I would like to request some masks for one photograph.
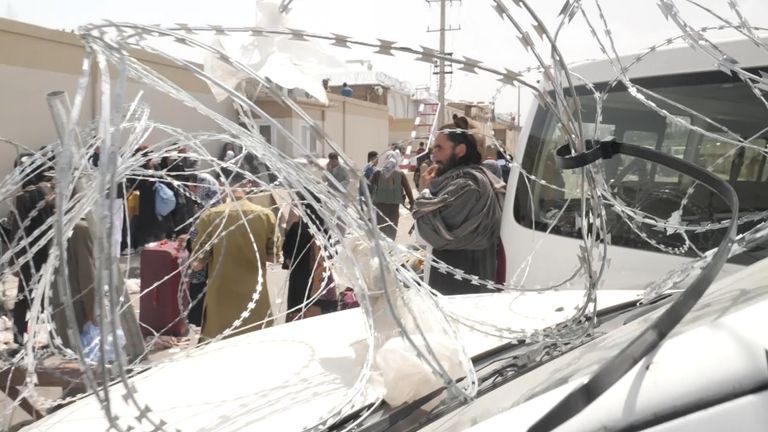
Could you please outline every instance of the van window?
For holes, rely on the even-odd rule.
[[[730,182],[739,195],[741,216],[768,210],[768,175],[765,152],[768,142],[766,109],[746,84],[723,73],[711,71],[685,75],[637,79],[635,84],[674,102],[670,103],[649,94],[647,98],[675,117],[668,119],[640,103],[620,83],[607,90],[607,83],[596,84],[598,90],[606,93],[598,125],[595,97],[584,88],[577,89],[582,107],[583,129],[586,139],[614,136],[620,141],[648,147],[694,162]],[[554,165],[554,150],[566,142],[555,116],[540,106],[533,120],[521,166],[542,182],[519,180],[515,198],[515,219],[523,226],[576,238],[581,236],[579,219],[582,175],[579,170],[561,171]],[[679,215],[685,225],[699,225],[722,221],[728,217],[727,205],[711,191],[673,170],[624,155],[598,163],[599,167],[615,196],[627,206],[661,219],[669,219],[678,211],[690,187],[694,187]],[[681,252],[692,255],[718,245],[724,230],[689,233],[686,238],[678,233],[668,233],[645,224],[632,226],[609,207],[609,229],[613,245],[673,253]],[[750,140],[754,148],[743,148],[724,141],[735,136]],[[757,225],[758,221],[741,224],[738,231],[743,232]],[[710,136],[690,130],[686,125],[691,125],[709,132]],[[677,104],[699,113],[709,121],[680,108]],[[563,206],[567,207],[560,217],[556,218]],[[722,125],[729,133],[712,124]]]

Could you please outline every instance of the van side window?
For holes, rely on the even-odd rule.
[[[642,78],[634,83],[660,96],[647,95],[648,99],[674,116],[668,119],[639,102],[620,84],[606,90],[606,83],[596,85],[599,91],[605,92],[601,114],[597,115],[595,97],[584,88],[577,89],[582,106],[583,132],[586,139],[615,137],[621,141],[651,148],[694,162],[730,182],[739,195],[741,216],[768,211],[768,171],[765,166],[768,143],[768,132],[765,128],[765,108],[744,83],[723,73],[709,71],[681,76]],[[577,170],[561,172],[554,164],[554,150],[566,142],[555,116],[540,106],[534,119],[521,164],[524,170],[539,180],[523,179],[518,180],[515,202],[515,218],[522,226],[559,235],[577,238],[581,236],[580,207],[582,174]],[[660,220],[679,218],[684,225],[697,227],[722,221],[727,217],[727,206],[714,193],[671,169],[623,155],[599,163],[599,167],[614,196],[627,206]],[[699,232],[670,233],[647,224],[630,223],[609,206],[608,219],[612,245],[662,252],[693,255],[717,245],[723,233],[722,229]],[[725,140],[749,139],[750,148],[744,148],[730,143]],[[755,226],[756,221],[740,224],[739,233]],[[704,130],[706,134],[691,130],[688,125]]]

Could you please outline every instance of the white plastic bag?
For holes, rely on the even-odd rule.
[[[84,351],[84,355],[87,361],[94,362],[99,362],[101,358],[101,330],[90,322],[87,322],[84,328],[80,335],[81,341]],[[105,356],[107,362],[112,362],[116,360],[115,346],[113,342],[113,337],[110,331],[107,335],[107,343],[105,347]],[[125,336],[120,327],[117,327],[117,333],[118,344],[121,349],[125,346],[126,342]]]
[[[423,360],[418,357],[413,347],[400,336],[387,341],[375,355],[375,371],[372,376],[371,387],[377,391],[390,406],[394,407],[411,402],[443,386],[444,383]],[[454,379],[460,378],[464,373],[458,350],[443,336],[436,334],[428,335],[429,343],[436,356],[448,374]],[[423,344],[419,344],[421,350],[425,351]]]

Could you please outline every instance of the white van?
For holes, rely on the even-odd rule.
[[[118,383],[110,388],[109,412],[121,426],[150,431],[161,422],[166,430],[253,431],[525,431],[637,335],[676,298],[675,292],[643,304],[638,303],[646,284],[691,259],[696,252],[689,247],[682,256],[665,253],[658,248],[681,248],[681,239],[649,230],[645,239],[623,226],[615,214],[612,219],[611,265],[599,294],[595,329],[581,339],[563,343],[497,338],[460,326],[461,338],[474,363],[481,386],[473,401],[448,400],[437,404],[441,392],[395,408],[386,406],[372,392],[355,392],[366,351],[357,349],[366,336],[361,310],[349,310],[283,325],[226,340],[163,363],[131,379],[131,390],[139,405],[124,397],[127,387]],[[562,431],[764,431],[768,425],[768,262],[764,248],[758,247],[731,260],[724,273],[670,337],[584,410],[553,430]],[[530,174],[569,191],[564,192],[531,182],[530,192],[514,171],[505,206],[503,233],[509,275],[529,287],[548,286],[567,280],[575,268],[579,242],[575,211],[568,210],[546,237],[553,211],[571,197],[571,208],[578,208],[577,197],[569,195],[575,174],[554,169],[553,150],[564,143],[549,112],[536,106],[523,132],[516,159]],[[739,194],[742,216],[768,209],[766,156],[753,150],[726,156],[732,147],[684,129],[643,107],[618,84],[609,91],[598,136],[612,135],[621,140],[658,149],[706,166],[722,156],[726,159],[711,170],[732,184]],[[711,60],[687,47],[656,51],[628,72],[634,82],[698,111],[758,145],[766,147],[766,110],[738,79],[715,69]],[[529,331],[545,328],[566,319],[583,297],[579,289],[534,293],[506,293],[446,299],[445,306],[470,316]],[[621,157],[603,164],[617,194],[660,218],[674,210],[689,183],[673,171]],[[27,427],[27,431],[107,431],[105,407],[92,395],[58,411]],[[704,190],[696,190],[681,216],[688,223],[722,218],[725,208]],[[768,57],[750,42],[723,43],[721,47],[750,71],[768,70]],[[602,91],[615,75],[605,61],[573,70]],[[694,233],[690,240],[699,251],[717,244],[720,233]],[[595,105],[583,86],[579,88],[588,132]],[[326,413],[342,406],[349,414],[332,424],[323,424]],[[710,127],[668,105],[661,104],[685,121],[704,128]],[[537,246],[529,271],[514,273]],[[746,222],[739,232],[752,228],[758,222]],[[582,288],[575,279],[570,287]]]
[[[508,278],[528,287],[558,285],[567,280],[577,267],[581,234],[578,222],[580,203],[576,185],[579,171],[561,171],[554,166],[554,150],[565,143],[554,115],[538,104],[533,109],[521,134],[515,159],[526,172],[568,192],[530,181],[530,189],[516,169],[510,177],[502,234],[506,252]],[[741,216],[749,216],[768,210],[768,169],[765,155],[754,149],[729,153],[734,146],[690,130],[658,114],[630,95],[606,60],[575,67],[572,72],[584,79],[574,79],[581,104],[584,134],[589,138],[614,136],[619,141],[649,147],[706,167],[723,158],[712,170],[735,188],[739,196]],[[634,84],[697,112],[763,149],[768,142],[768,109],[740,79],[715,68],[712,58],[687,47],[654,51],[626,73]],[[641,289],[651,281],[686,262],[699,251],[706,251],[719,243],[723,230],[689,234],[691,248],[680,234],[668,236],[664,231],[641,227],[644,238],[635,232],[608,207],[611,242],[608,253],[611,262],[604,280],[612,289]],[[669,169],[628,157],[616,157],[603,162],[603,173],[617,196],[636,209],[667,220],[679,208],[692,181]],[[698,186],[682,209],[681,222],[697,225],[727,219],[727,206],[704,187]],[[768,71],[768,54],[749,40],[720,43],[721,49],[738,60],[740,67],[760,76],[760,71]],[[646,94],[648,99],[683,122],[726,137],[722,130],[678,107]],[[603,103],[601,122],[595,131],[595,99],[582,80],[592,84],[597,91],[608,93]],[[746,254],[732,260],[732,264],[747,265],[765,255]],[[568,207],[556,223],[550,224],[569,197]],[[753,222],[740,225],[739,232],[744,232],[758,224]],[[727,265],[723,275],[739,270],[741,266]],[[621,59],[624,66],[633,62],[634,55]],[[667,253],[682,248],[683,254]],[[582,286],[575,280],[573,287]]]

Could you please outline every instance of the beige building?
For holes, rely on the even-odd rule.
[[[479,123],[482,127],[483,134],[494,137],[499,143],[503,145],[509,154],[514,154],[520,130],[520,127],[511,121],[506,121],[500,118],[494,118],[490,104],[479,102],[449,102],[446,110],[447,118],[451,118],[455,114],[461,116],[465,116]]]
[[[366,162],[366,155],[369,150],[377,150],[386,147],[388,140],[388,117],[387,106],[329,93],[327,106],[312,98],[292,96],[302,110],[306,112],[352,161],[355,169],[362,169]],[[287,137],[277,133],[266,121],[257,121],[261,133],[268,141],[290,157],[300,157],[308,153],[317,157],[325,157],[333,150],[330,145],[311,134],[309,125],[295,112],[270,99],[258,95],[251,98],[266,114],[274,119],[284,128],[292,133],[299,141],[300,146],[292,145]]]
[[[3,102],[0,106],[0,136],[32,150],[36,150],[57,140],[45,97],[50,91],[64,90],[73,98],[76,92],[84,55],[84,48],[77,35],[0,18],[0,94]],[[366,153],[371,149],[385,148],[388,142],[389,116],[385,105],[329,94],[329,105],[325,106],[308,98],[293,97],[354,162],[357,168],[364,166]],[[129,80],[125,97],[127,102],[143,91],[143,100],[150,106],[150,120],[182,129],[186,132],[221,131],[216,123],[164,93],[154,90],[139,82]],[[133,57],[172,81],[191,96],[224,117],[236,120],[237,114],[230,101],[216,102],[207,85],[187,70],[160,56],[144,52],[132,52]],[[306,124],[295,113],[273,101],[257,99],[258,104],[315,155],[326,156],[331,147],[313,139]],[[99,116],[100,105],[97,72],[93,70],[80,117],[82,127]],[[291,157],[301,156],[304,151],[289,144],[289,140],[265,122],[258,128],[267,139]],[[13,161],[20,150],[9,144],[0,143],[0,178],[5,178],[12,168]],[[213,156],[218,155],[222,143],[210,143],[209,150]],[[169,137],[157,132],[149,137],[152,142]]]
[[[414,125],[415,118],[399,118],[401,119],[389,118],[389,140],[391,143],[398,142],[402,142],[410,140]]]
[[[75,34],[48,29],[10,20],[0,19],[0,73],[1,93],[3,102],[0,106],[0,136],[13,141],[32,150],[36,150],[57,140],[52,120],[46,102],[46,93],[64,89],[73,100],[82,70],[84,51],[83,45]],[[150,106],[150,120],[180,128],[188,132],[221,130],[216,123],[165,94],[130,79],[126,87],[125,102],[131,101],[142,91],[142,99]],[[172,81],[181,88],[213,110],[229,118],[234,118],[234,110],[230,103],[216,103],[206,84],[184,69],[161,57],[144,52],[133,52],[134,57]],[[96,118],[100,109],[100,96],[96,91],[98,84],[98,73],[93,65],[86,95],[80,117],[82,126]],[[0,178],[4,178],[12,168],[13,161],[19,150],[3,142],[0,146]],[[154,133],[149,140],[167,138],[158,133]]]
[[[385,106],[388,114],[388,143],[409,141],[418,112],[420,101],[414,97],[414,91],[409,84],[401,81],[384,73],[369,70],[336,75],[332,77],[329,87],[329,93],[340,96],[342,84],[346,82],[353,91],[351,99],[359,100]],[[378,147],[372,150],[383,151],[385,147]]]

